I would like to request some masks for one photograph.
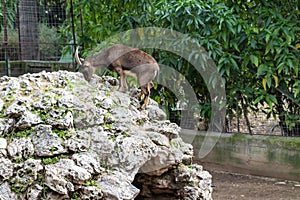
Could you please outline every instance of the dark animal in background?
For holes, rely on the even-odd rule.
[[[146,108],[149,102],[150,91],[153,86],[153,80],[157,75],[159,70],[159,66],[156,61],[152,56],[141,50],[127,46],[119,44],[115,44],[104,51],[89,57],[85,59],[79,58],[78,51],[78,46],[76,50],[75,56],[77,63],[81,66],[80,69],[84,76],[87,81],[90,81],[97,67],[98,68],[103,68],[107,67],[111,71],[117,72],[120,78],[120,86],[119,90],[123,92],[128,90],[126,79],[126,74],[135,77],[141,88],[141,92],[140,97],[144,94],[144,98],[142,101],[142,109]]]

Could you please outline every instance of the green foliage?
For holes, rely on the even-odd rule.
[[[124,131],[123,133],[122,131],[122,136],[125,137],[129,137],[130,134],[129,133]]]
[[[142,0],[138,1],[132,0],[119,1],[121,0],[101,1],[77,0],[73,0],[73,8],[75,15],[75,31],[79,39],[78,43],[85,46],[83,47],[90,49],[95,47],[99,43],[104,40],[111,35],[117,32],[140,26],[142,24],[146,24],[150,26],[149,20],[149,16],[154,17],[150,14],[152,13],[151,0]],[[62,34],[68,37],[72,34],[71,18],[69,18],[61,29]],[[67,12],[70,11],[70,2],[67,2]]]
[[[112,123],[104,123],[102,126],[104,129],[112,131],[113,125]],[[113,135],[111,139],[114,139],[116,137],[114,136]]]
[[[81,198],[80,199],[81,196],[79,192],[77,191],[76,191],[72,193],[70,197],[71,200],[80,200]]]
[[[38,109],[36,110],[32,110],[32,112],[39,116],[42,121],[46,121],[49,117],[48,118],[47,112],[46,112],[42,110]]]
[[[7,40],[7,49],[12,49],[15,51],[8,51],[7,54],[8,58],[14,58],[18,59],[19,48],[18,37],[18,31],[15,29],[10,29],[10,27],[7,31],[8,36]],[[0,60],[4,60],[5,59],[4,50],[4,30],[0,31]]]
[[[42,163],[46,165],[49,164],[54,164],[58,162],[59,160],[59,158],[57,157],[53,157],[55,158],[42,158]]]
[[[58,137],[62,138],[63,139],[69,138],[72,133],[68,130],[54,129],[52,129],[52,133],[53,132],[58,135]]]
[[[108,139],[114,142],[116,141],[117,137],[118,136],[113,135],[108,138]]]
[[[17,163],[23,163],[24,162],[23,158],[18,158],[14,161]]]
[[[286,120],[285,122],[289,131],[292,131],[294,127],[295,127],[300,124],[300,115],[298,114],[299,115],[289,114],[291,115],[286,115],[285,120]],[[296,127],[299,128],[300,128],[300,126]]]
[[[46,165],[50,164],[54,164],[56,163],[61,159],[67,158],[67,156],[65,155],[61,155],[53,157],[42,158],[42,163]]]
[[[59,37],[60,37],[56,28],[52,27],[52,28],[47,27],[45,24],[39,24],[39,49],[40,55],[42,60],[48,58],[46,59],[58,60],[61,54],[60,51],[61,47],[58,45]],[[19,39],[18,30],[16,29],[8,29],[8,39],[7,48],[11,50],[9,51],[8,52],[8,57],[12,60],[18,60],[19,58]],[[1,45],[0,50],[0,59],[4,61],[4,50],[1,50],[3,45]],[[4,31],[0,32],[0,43],[4,42]]]
[[[74,0],[75,25],[76,33],[79,39],[79,44],[85,47],[85,55],[99,43],[116,33],[134,28],[152,26],[162,27],[176,30],[189,35],[196,40],[204,47],[215,62],[226,86],[228,119],[241,114],[248,110],[255,112],[261,110],[267,113],[269,117],[281,114],[278,107],[281,97],[289,105],[285,109],[283,114],[287,116],[294,115],[299,115],[300,93],[299,67],[300,59],[300,21],[299,0],[282,1],[284,0],[269,1],[209,0],[210,1],[194,0],[157,0],[153,1],[147,0],[136,1],[130,0],[123,1],[113,0],[108,3],[104,1]],[[153,50],[153,55],[160,63],[172,67],[185,76],[194,89],[200,104],[201,116],[209,120],[211,113],[209,92],[202,78],[190,63],[176,55],[158,50]],[[172,92],[160,86],[156,86],[156,90],[152,92],[152,97],[160,103],[165,105],[169,110],[174,109],[178,100]],[[70,18],[61,29],[62,34],[66,36],[71,34]],[[281,96],[275,94],[281,92]],[[69,4],[67,10],[71,9]],[[267,109],[262,105],[267,105]]]
[[[86,182],[85,185],[88,186],[98,186],[96,180],[90,180]]]
[[[29,128],[31,129],[27,129],[18,131],[14,131],[8,135],[7,134],[7,138],[26,138],[30,136],[31,132],[35,131],[34,130],[34,127]]]
[[[13,93],[9,92],[4,98],[5,100],[1,111],[0,112],[0,118],[6,118],[7,116],[5,113],[7,107],[15,100],[15,95],[14,97]]]
[[[290,138],[278,137],[274,137],[270,136],[266,138],[265,143],[269,145],[271,145],[274,147],[271,149],[275,149],[279,147],[290,148],[300,149],[300,138]]]
[[[53,27],[49,28],[46,24],[42,24],[40,23],[38,29],[39,27],[39,48],[41,59],[43,60],[47,58],[49,58],[53,60],[58,60],[60,55],[60,48],[61,48],[58,44],[58,43],[60,36],[59,36],[57,28]]]
[[[4,28],[4,1],[6,5],[6,19],[7,25],[9,29],[13,29],[15,24],[14,24],[17,12],[17,4],[18,0],[2,0],[0,4],[0,21],[3,22],[3,23],[0,23],[0,32],[3,31]]]
[[[11,190],[15,192],[16,194],[21,195],[22,193],[21,188],[19,187],[11,186]]]

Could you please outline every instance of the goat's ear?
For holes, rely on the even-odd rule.
[[[80,58],[80,61],[83,62],[85,60],[82,58]]]

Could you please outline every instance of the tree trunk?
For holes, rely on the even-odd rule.
[[[278,105],[277,103],[276,108],[279,118],[279,125],[281,129],[282,135],[285,136],[290,136],[290,133],[288,128],[286,124],[286,122],[284,110],[283,103],[284,105],[282,98],[282,94],[280,92],[276,91],[276,97]]]
[[[248,112],[247,107],[244,102],[244,99],[242,95],[240,95],[241,101],[242,110],[244,115],[244,117],[246,121],[247,126],[249,134],[253,135],[252,134],[251,126],[248,116]]]
[[[38,30],[37,6],[37,5],[35,0],[20,0],[18,6],[19,28],[20,56],[21,60],[39,60],[40,58],[39,51]]]

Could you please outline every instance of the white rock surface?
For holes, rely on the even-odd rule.
[[[0,199],[28,199],[32,200],[43,199],[129,199],[150,197],[159,199],[160,195],[167,196],[171,199],[211,199],[212,190],[210,174],[197,165],[192,165],[193,150],[191,145],[183,142],[179,135],[181,128],[165,119],[166,115],[152,99],[146,110],[141,110],[139,102],[134,96],[117,91],[118,81],[111,77],[99,77],[95,75],[90,83],[86,82],[81,73],[59,71],[50,73],[44,72],[33,74],[26,74],[17,78],[0,76]],[[130,94],[137,93],[138,89]]]

